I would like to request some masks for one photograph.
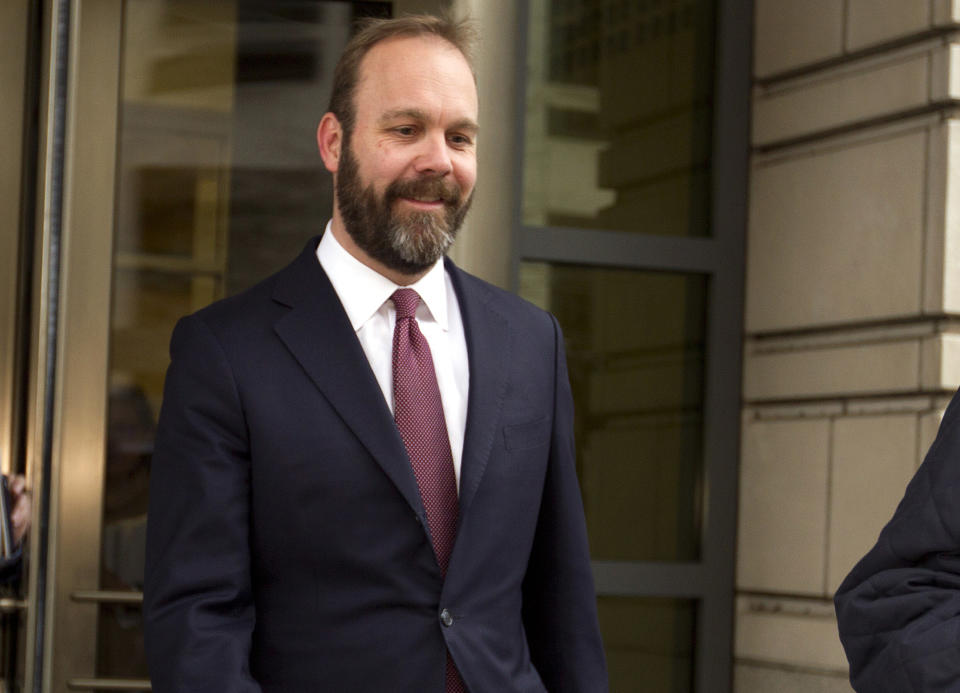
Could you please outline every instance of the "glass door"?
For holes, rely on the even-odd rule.
[[[36,48],[35,11],[28,0],[11,0],[0,4],[0,84],[0,129],[5,135],[0,144],[0,474],[25,473],[24,437],[27,352],[22,337],[28,332],[27,287],[31,273],[21,258],[28,253],[29,237],[24,233],[32,213],[29,181],[35,159],[33,149],[36,139],[36,125],[29,116],[33,93],[27,87],[33,72],[32,57]],[[21,575],[22,563],[18,567],[12,559],[0,557],[0,690],[10,690],[14,682],[23,676],[21,652],[25,625],[24,615],[27,605]]]
[[[293,0],[85,0],[67,4],[68,50],[62,197],[62,234],[58,241],[45,224],[36,251],[38,286],[33,335],[46,335],[41,326],[53,318],[52,380],[34,377],[29,427],[37,499],[32,541],[28,638],[18,654],[27,664],[18,681],[26,690],[149,691],[140,612],[150,459],[172,328],[178,317],[247,287],[289,262],[312,236],[321,233],[332,208],[332,186],[315,150],[315,128],[326,107],[333,68],[357,16],[430,8],[430,3]],[[60,259],[55,304],[42,280],[50,276],[51,258]],[[49,0],[47,30],[52,33],[57,2]],[[33,371],[43,374],[45,361],[38,355]],[[47,411],[40,404],[47,393],[54,405]]]

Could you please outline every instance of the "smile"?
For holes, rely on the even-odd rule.
[[[423,209],[435,209],[444,205],[442,200],[435,198],[428,199],[426,198],[406,197],[402,197],[401,200],[411,206]]]

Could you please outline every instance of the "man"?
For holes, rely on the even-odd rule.
[[[863,693],[944,693],[960,691],[960,494],[960,393],[949,404],[935,440],[890,521],[883,529],[876,544],[843,581],[835,597],[841,639],[850,663],[850,678],[854,689]]]
[[[255,288],[182,319],[175,331],[152,471],[145,594],[146,638],[154,691],[452,693],[605,691],[607,684],[573,452],[572,407],[560,331],[551,316],[457,269],[442,258],[469,206],[476,176],[477,98],[466,25],[426,16],[373,22],[353,38],[336,68],[331,106],[318,127],[319,151],[336,184],[333,217],[319,243],[315,238],[291,265]]]

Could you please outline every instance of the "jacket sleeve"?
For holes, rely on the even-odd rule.
[[[182,319],[175,328],[171,344],[172,363],[168,371],[151,471],[144,596],[145,641],[153,688],[156,693],[217,692],[228,693],[260,693],[249,669],[249,655],[254,619],[248,537],[250,497],[250,466],[246,428],[237,389],[223,349],[208,326],[197,315]]]
[[[841,639],[850,663],[851,683],[858,692],[934,693],[960,690],[960,397],[955,395],[945,414],[937,436],[891,520],[882,531],[877,542],[841,585],[835,597]]]
[[[561,331],[554,318],[555,344],[555,402],[550,456],[534,543],[523,587],[523,617],[532,659],[547,689],[552,693],[601,693],[608,690],[606,662],[598,625],[596,599],[589,554],[583,508],[575,466],[573,403],[569,383]]]

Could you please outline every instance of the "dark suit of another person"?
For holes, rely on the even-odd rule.
[[[309,693],[430,693],[442,691],[447,648],[471,693],[604,691],[606,680],[571,432],[573,412],[560,330],[551,315],[446,263],[462,313],[470,364],[468,412],[461,472],[459,526],[445,582],[432,550],[416,480],[393,418],[343,307],[315,255],[316,238],[291,265],[258,286],[183,319],[176,327],[152,470],[145,611],[154,692]]]
[[[882,531],[877,542],[843,582],[835,597],[841,639],[850,663],[850,676],[854,689],[862,693],[955,693],[960,691],[960,396],[955,395],[946,411],[937,436],[890,521]]]

